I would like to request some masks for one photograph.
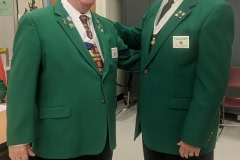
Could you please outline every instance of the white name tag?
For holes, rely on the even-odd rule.
[[[189,36],[173,36],[173,48],[189,48]]]
[[[113,48],[111,49],[112,51],[112,58],[118,58],[118,48]]]

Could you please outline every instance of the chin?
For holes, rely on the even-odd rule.
[[[95,2],[97,0],[79,0],[81,4],[88,6],[92,6]]]

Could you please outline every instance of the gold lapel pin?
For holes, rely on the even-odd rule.
[[[71,29],[75,27],[75,25],[71,23],[69,25]]]
[[[105,32],[104,31],[101,27],[100,21],[97,19],[96,21],[98,28],[101,32]]]

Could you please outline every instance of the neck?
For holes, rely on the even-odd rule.
[[[74,0],[67,0],[74,8],[82,14],[84,14],[88,12],[90,10],[91,6],[92,5],[86,6],[88,5],[82,5],[80,1]]]

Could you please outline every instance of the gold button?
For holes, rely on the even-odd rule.
[[[105,104],[105,100],[104,99],[100,101],[102,102],[100,103]]]
[[[144,74],[147,74],[148,72],[148,70],[146,68],[144,71]]]

